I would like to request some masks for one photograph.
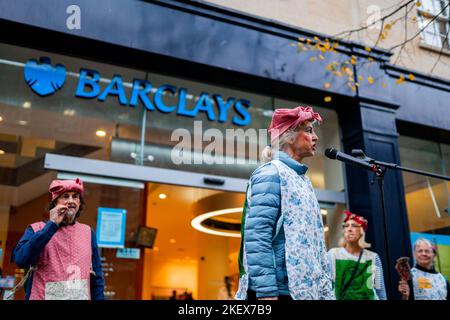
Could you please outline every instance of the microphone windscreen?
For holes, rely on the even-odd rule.
[[[333,148],[327,148],[325,151],[325,156],[331,159],[336,159],[337,155],[337,150]]]

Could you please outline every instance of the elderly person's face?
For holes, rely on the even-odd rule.
[[[316,150],[318,138],[310,121],[306,121],[300,128],[296,137],[291,146],[295,154],[301,159],[308,157],[314,156]]]
[[[349,220],[343,224],[343,234],[345,242],[350,243],[358,242],[362,235],[362,231],[361,233],[362,228],[360,224],[359,224],[353,220]]]
[[[429,244],[425,243],[422,242],[417,245],[414,250],[414,256],[416,260],[416,261],[420,266],[428,268],[432,265],[435,255],[432,248]]]
[[[79,193],[70,191],[64,193],[56,199],[56,205],[62,205],[67,206],[67,210],[66,215],[63,221],[68,224],[71,224],[75,218],[76,215],[80,208],[81,202],[81,198]]]

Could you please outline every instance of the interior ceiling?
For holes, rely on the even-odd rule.
[[[19,186],[32,180],[46,173],[47,172],[42,165],[46,153],[51,153],[83,157],[99,149],[98,147],[75,144],[65,143],[50,139],[39,139],[32,137],[17,136],[15,135],[0,134],[0,150],[4,151],[0,156],[0,185],[11,186]]]
[[[437,203],[439,212],[442,217],[439,218],[434,207],[430,192],[428,188],[424,188],[413,191],[406,194],[406,201],[408,213],[408,218],[411,232],[422,232],[445,228],[450,226],[450,217],[444,210],[450,206],[449,192],[448,188],[449,184],[441,184],[440,188],[433,186],[432,190]]]
[[[222,193],[222,191],[189,187],[171,185],[148,183],[147,206],[147,225],[159,229],[155,241],[155,247],[152,251],[153,260],[178,260],[189,261],[198,260],[200,253],[198,250],[198,243],[209,237],[217,237],[219,236],[209,235],[200,232],[191,227],[191,221],[194,216],[202,212],[195,212],[195,203],[199,200],[212,195]],[[221,237],[228,242],[230,253],[239,251],[240,239],[238,238]],[[158,198],[160,194],[164,194],[168,197],[164,199]],[[242,194],[236,193],[236,197],[242,197]],[[240,219],[240,217],[234,216],[230,218]],[[175,243],[171,243],[171,239],[175,240]]]

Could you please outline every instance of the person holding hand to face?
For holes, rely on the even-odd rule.
[[[101,264],[95,234],[90,227],[77,221],[84,208],[83,198],[84,190],[83,182],[79,179],[75,180],[54,180],[49,187],[51,199],[49,207],[49,220],[37,222],[29,225],[14,250],[12,256],[12,261],[22,268],[28,268],[32,271],[26,275],[29,277],[25,288],[27,300],[103,300],[105,283],[102,274]]]

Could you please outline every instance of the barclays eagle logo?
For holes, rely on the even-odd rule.
[[[26,62],[24,69],[24,77],[26,82],[31,89],[36,93],[41,96],[46,96],[50,95],[54,93],[61,88],[64,84],[66,76],[66,70],[63,65],[59,64],[54,67],[51,64],[50,58],[46,57],[40,57],[40,63],[38,63],[36,59],[31,59]]]

